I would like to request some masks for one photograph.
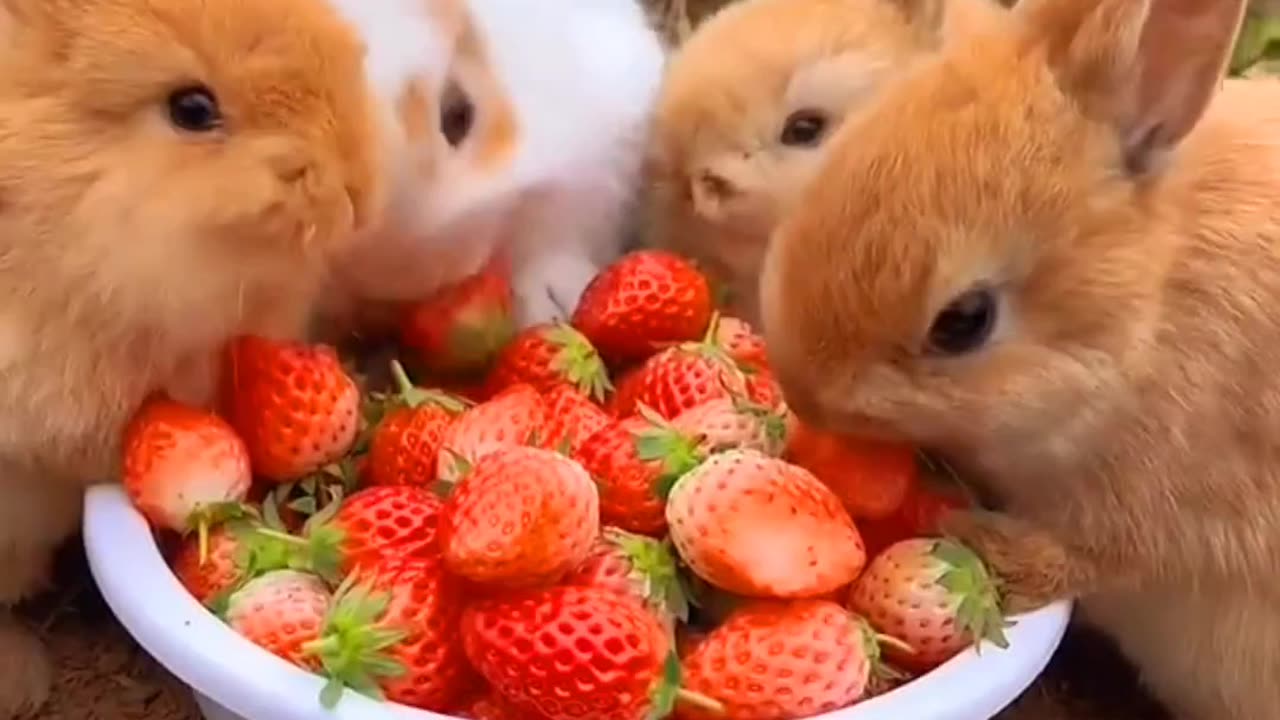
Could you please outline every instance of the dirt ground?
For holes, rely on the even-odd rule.
[[[195,706],[180,684],[139,649],[115,621],[91,582],[83,555],[77,542],[69,547],[59,562],[58,590],[24,608],[24,615],[49,643],[58,671],[51,703],[34,720],[201,720]],[[1139,691],[1133,673],[1105,642],[1086,630],[1073,630],[1043,680],[1033,687],[1007,720],[1164,720],[1165,716]]]

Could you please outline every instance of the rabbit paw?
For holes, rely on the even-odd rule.
[[[513,289],[517,305],[516,318],[518,325],[522,328],[537,324],[569,320],[583,291],[599,270],[587,257],[558,256],[544,259],[519,271],[513,280]]]
[[[1068,551],[1051,536],[1007,515],[978,511],[949,513],[942,521],[943,533],[967,545],[983,558],[988,568],[1000,581],[1003,611],[1012,614],[1027,612],[1078,594],[1071,580],[1074,574]]]
[[[49,696],[52,678],[51,665],[43,643],[5,611],[0,610],[0,717],[7,718],[36,717]]]

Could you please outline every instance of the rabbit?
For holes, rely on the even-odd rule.
[[[346,0],[330,0],[361,32],[370,48],[370,78],[380,96],[382,127],[396,160],[389,172],[390,204],[386,217],[357,240],[346,257],[327,314],[340,326],[364,307],[401,306],[477,271],[501,249],[508,253],[519,326],[566,318],[590,279],[620,252],[628,234],[650,113],[665,61],[664,48],[637,0]]]
[[[1280,85],[1274,80],[1224,80],[1226,64],[1243,15],[1245,0],[1023,0],[985,31],[955,40],[908,72],[833,137],[822,165],[770,242],[759,290],[769,353],[789,406],[801,418],[835,431],[906,439],[939,452],[998,498],[993,511],[951,514],[946,531],[974,546],[1004,579],[1009,610],[1026,610],[1063,598],[1079,598],[1082,615],[1111,636],[1178,720],[1270,720],[1280,700],[1280,383],[1273,365],[1280,344]]]
[[[51,553],[76,528],[84,484],[118,476],[122,428],[145,397],[160,391],[184,402],[210,406],[221,348],[236,333],[301,338],[339,247],[383,211],[385,149],[377,129],[376,105],[365,77],[363,42],[334,11],[311,0],[0,0],[0,355],[0,609],[44,587]],[[50,667],[39,643],[9,615],[0,616],[0,719],[34,711],[48,695]]]
[[[693,36],[671,57],[657,103],[650,138],[647,243],[693,256],[724,288],[729,309],[750,322],[760,323],[757,286],[768,238],[794,194],[814,172],[828,138],[846,115],[866,104],[882,86],[922,56],[934,51],[944,36],[980,27],[1003,8],[992,0],[744,0],[724,7],[694,31]]]

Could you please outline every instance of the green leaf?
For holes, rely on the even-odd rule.
[[[330,678],[323,688],[320,695],[320,701],[322,706],[327,709],[333,709],[338,704],[345,689],[343,684],[338,678]]]
[[[1000,609],[1000,599],[996,583],[977,554],[966,546],[949,539],[935,541],[931,554],[941,565],[937,584],[947,591],[955,605],[956,624],[973,638],[975,646],[980,649],[982,641],[988,641],[1001,648],[1007,647],[1007,639],[1004,634],[1004,629],[1012,625],[1004,619]]]
[[[307,516],[314,515],[317,511],[317,504],[315,496],[304,496],[290,501],[286,507]]]
[[[1262,62],[1280,57],[1280,17],[1276,17],[1260,7],[1250,7],[1247,12],[1243,26],[1236,42],[1230,62],[1229,71],[1232,75],[1240,75]]]
[[[550,363],[550,368],[585,395],[601,403],[613,388],[608,376],[607,368],[595,348],[585,336],[568,324],[560,322],[543,331],[543,338],[559,348]]]
[[[669,716],[674,710],[682,678],[681,664],[678,656],[673,649],[667,656],[664,662],[661,677],[651,693],[651,708],[646,720],[661,720]]]

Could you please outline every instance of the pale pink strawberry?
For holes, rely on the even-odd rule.
[[[970,646],[988,641],[999,647],[1007,647],[1004,629],[1008,626],[1002,615],[996,585],[978,555],[962,545],[948,539],[911,539],[896,543],[874,558],[866,570],[853,586],[849,601],[850,609],[866,617],[877,631],[896,638],[911,647],[911,652],[892,645],[885,646],[885,657],[903,668],[917,672],[927,672]]]
[[[529,445],[542,446],[541,436],[547,423],[547,409],[544,397],[530,385],[519,383],[510,386],[487,401],[467,409],[446,429],[439,451],[438,464],[438,478],[447,483],[455,482],[484,455],[504,446]]]
[[[732,450],[715,454],[678,480],[667,499],[666,512],[671,540],[690,569],[711,584],[742,596],[769,598],[820,598],[853,581],[865,565],[865,551],[859,533],[837,497],[807,470],[752,450]]]
[[[680,413],[671,423],[676,429],[699,439],[699,447],[705,455],[729,449],[747,449],[756,450],[770,456],[780,456],[785,448],[787,426],[785,409],[772,409],[737,398],[721,397],[709,400]]]
[[[323,581],[317,576],[289,569],[271,571],[252,580],[231,595],[228,601],[225,616],[227,624],[238,633],[261,647],[298,666],[310,669],[318,668],[318,660],[308,652],[307,645],[319,638],[332,597]]]

